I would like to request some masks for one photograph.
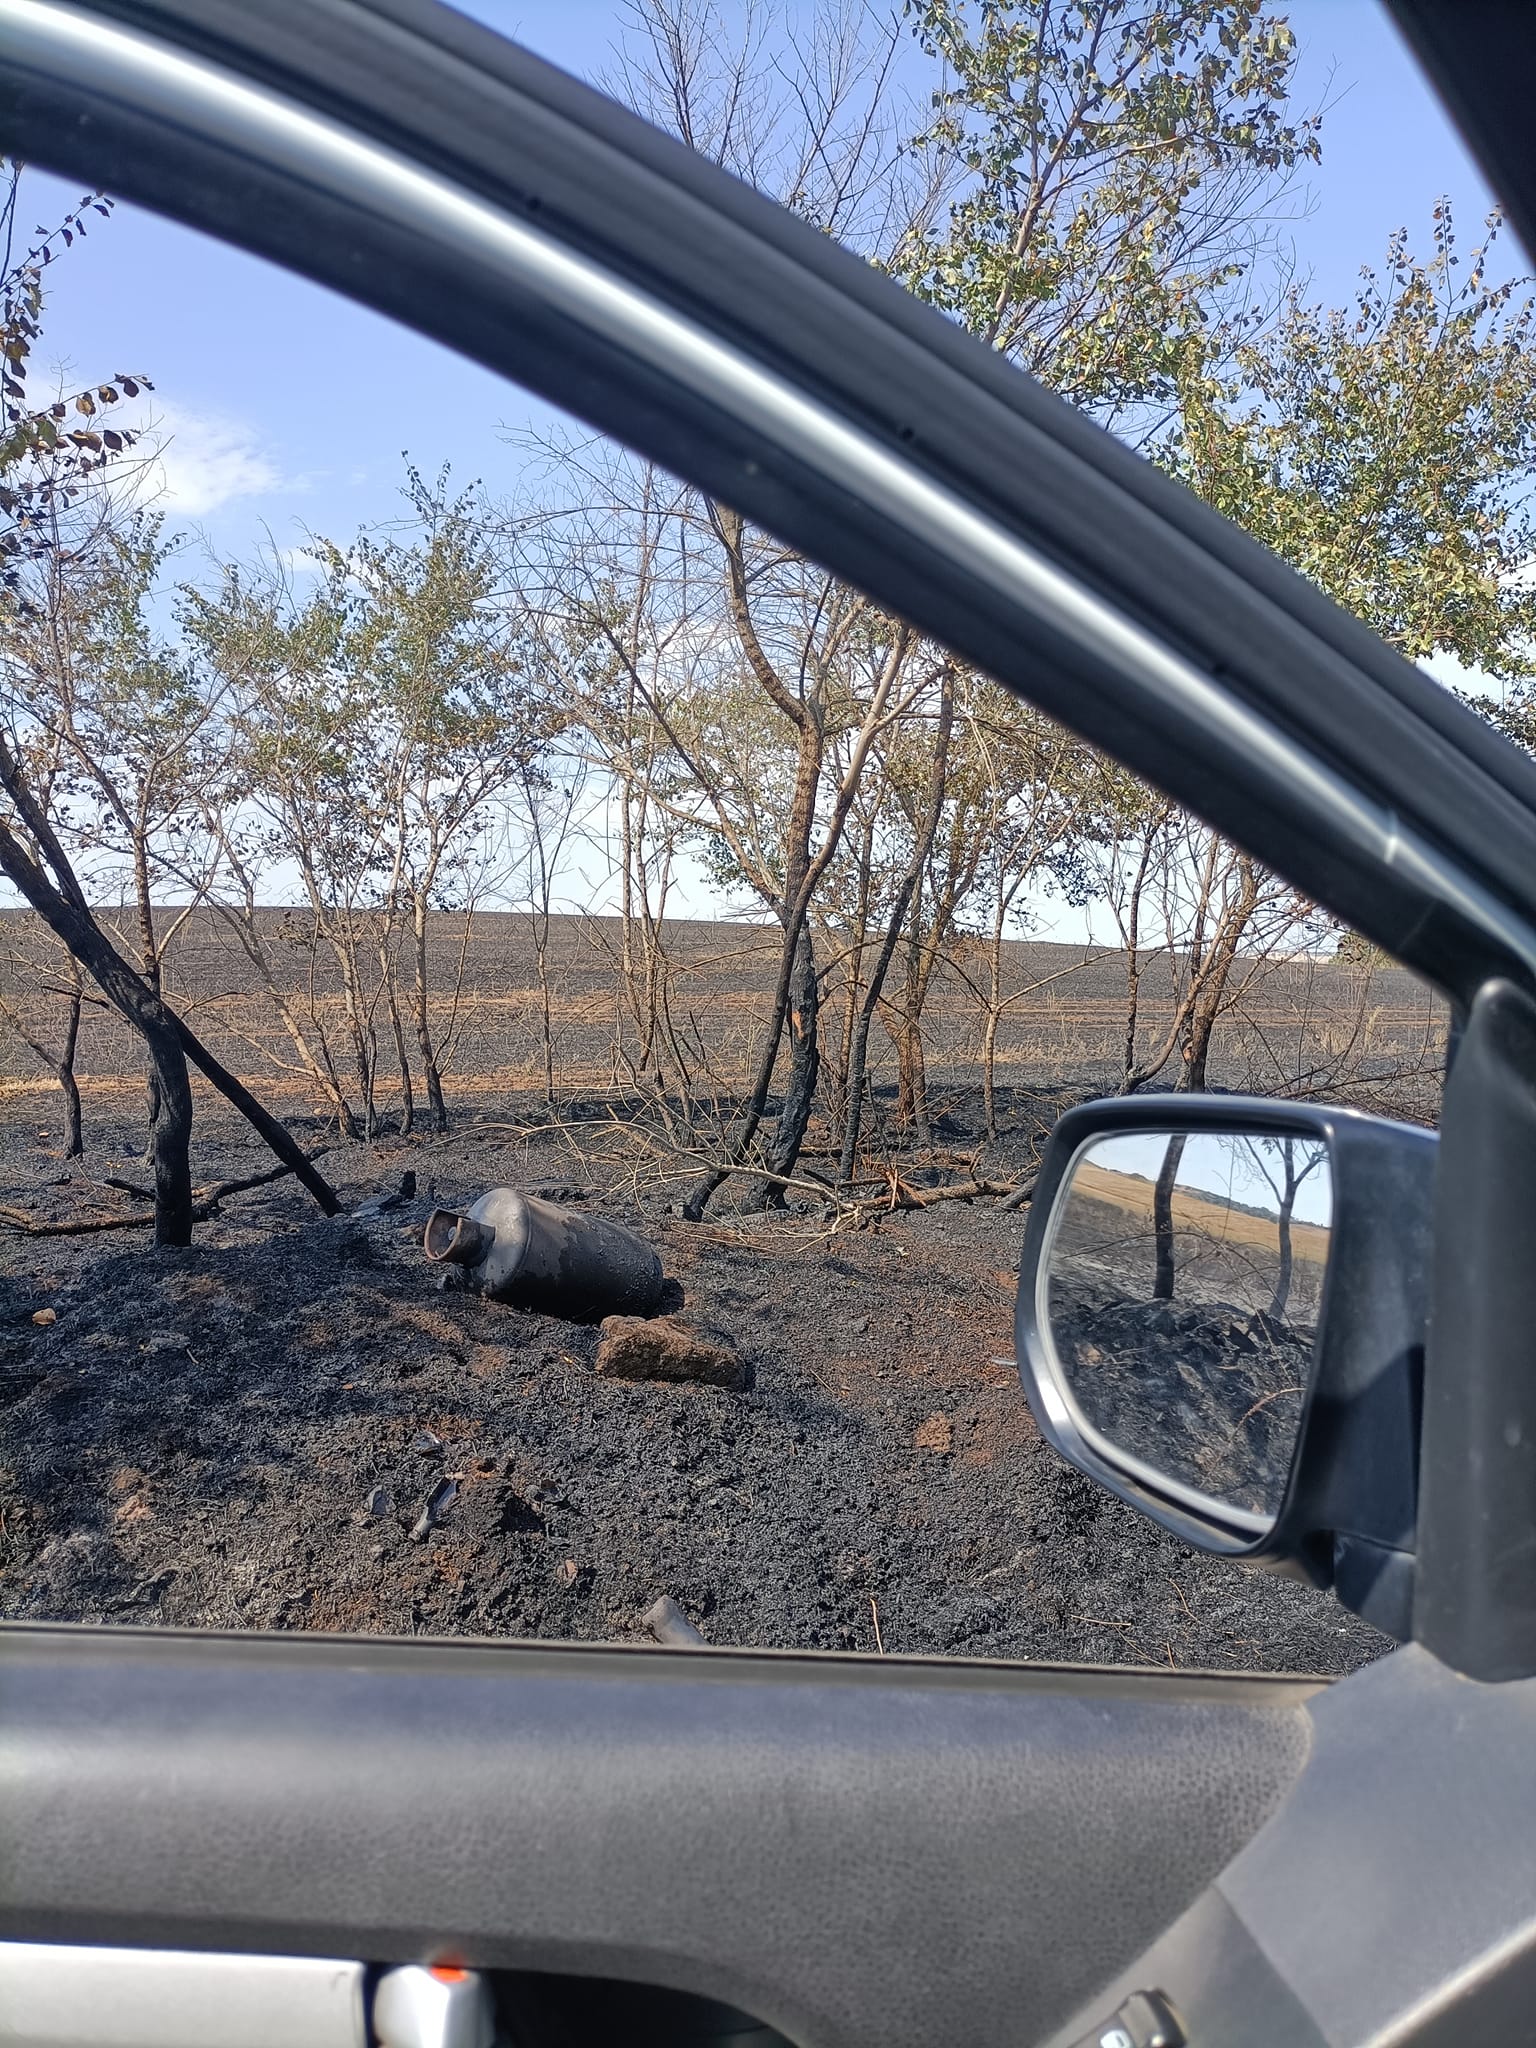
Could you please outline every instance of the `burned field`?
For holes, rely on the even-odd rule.
[[[544,1008],[523,919],[483,918],[466,955],[442,932],[443,961],[468,958],[445,1136],[399,1138],[388,1100],[375,1144],[342,1144],[284,1066],[280,1035],[210,927],[189,925],[170,980],[201,1032],[324,1158],[349,1214],[326,1221],[289,1181],[227,1199],[184,1251],[150,1251],[146,1224],[85,1235],[27,1235],[54,1222],[133,1213],[135,1198],[106,1183],[143,1177],[142,1071],[132,1041],[91,1010],[80,1041],[86,1158],[60,1157],[57,1097],[17,1042],[7,1040],[0,1282],[0,1612],[12,1617],[228,1627],[632,1639],[658,1596],[670,1595],[712,1643],[1264,1669],[1339,1671],[1380,1651],[1381,1640],[1318,1592],[1200,1559],[1064,1468],[1033,1430],[1011,1362],[1014,1276],[1023,1219],[988,1200],[952,1201],[833,1225],[808,1180],[776,1214],[742,1214],[725,1200],[698,1226],[673,1212],[756,1044],[771,956],[750,927],[682,927],[672,934],[671,1028],[695,1050],[695,1122],[639,1087],[619,1017],[613,931],[599,920],[556,921]],[[918,1192],[979,1173],[1005,1184],[1027,1174],[1060,1107],[1114,1085],[1124,962],[1023,944],[1009,954],[1015,1001],[997,1045],[999,1136],[987,1141],[975,1068],[977,1020],[961,978],[932,1008],[929,1145],[917,1152],[898,1126],[889,1049],[877,1057],[867,1143],[880,1173]],[[597,1371],[601,1329],[456,1292],[420,1248],[433,1203],[458,1208],[498,1184],[543,1191],[636,1229],[661,1256],[670,1307],[733,1361],[722,1385],[615,1379]],[[1315,1068],[1353,1047],[1356,1100],[1400,1070],[1422,1094],[1431,1083],[1439,1022],[1406,975],[1279,971],[1218,1044],[1223,1085],[1258,1085],[1258,1057]],[[194,1170],[204,1184],[257,1175],[271,1162],[243,1124],[199,1091]],[[548,1013],[558,1107],[535,1092]],[[828,1172],[827,1139],[813,1126],[809,1173]],[[409,1171],[414,1197],[366,1212]]]
[[[443,1039],[448,1099],[500,1116],[508,1099],[543,1088],[545,995],[548,999],[549,1061],[559,1096],[636,1096],[664,1053],[673,1094],[685,1075],[696,1117],[739,1088],[758,1059],[779,957],[773,929],[748,922],[667,922],[643,959],[617,917],[553,916],[546,930],[524,913],[478,911],[468,920],[440,913],[429,931],[430,976]],[[1445,1013],[1420,982],[1391,965],[1279,959],[1245,963],[1233,981],[1242,990],[1216,1028],[1210,1077],[1221,1087],[1343,1100],[1429,1121],[1435,1116]],[[1118,951],[1052,942],[1008,941],[1003,948],[994,1062],[998,1083],[1026,1104],[1115,1086],[1126,1030],[1126,961]],[[314,1089],[270,1000],[257,988],[249,962],[220,920],[201,910],[186,916],[165,966],[166,991],[216,1055],[284,1113],[314,1106]],[[985,962],[977,942],[957,938],[941,963],[922,1018],[928,1080],[968,1101],[979,1084],[986,1021]],[[296,913],[258,912],[260,936],[300,1025],[347,1069],[342,993],[335,969]],[[0,910],[0,992],[45,1041],[58,1037],[58,964],[28,918]],[[115,1087],[138,1099],[143,1049],[98,1003],[83,1015],[78,1064],[100,1093]],[[897,1075],[894,1048],[879,1026],[870,1037],[872,1147],[903,1142],[886,1115]],[[1160,1040],[1169,1019],[1168,956],[1149,951],[1140,962],[1140,1038]],[[11,1031],[0,1030],[0,1084],[36,1082],[41,1066]],[[833,977],[822,994],[823,1065],[835,1067],[845,995]],[[375,1014],[381,1109],[398,1114],[384,1014]]]
[[[326,1162],[353,1209],[412,1170],[420,1192],[390,1209],[325,1220],[284,1184],[232,1199],[188,1251],[145,1251],[140,1231],[5,1241],[0,1371],[0,1610],[10,1617],[226,1627],[642,1639],[644,1611],[670,1594],[712,1643],[1229,1667],[1341,1671],[1377,1653],[1382,1641],[1320,1593],[1201,1560],[1065,1469],[1035,1434],[1008,1357],[1019,1218],[980,1204],[948,1204],[836,1236],[808,1212],[689,1226],[624,1183],[611,1139],[508,1130],[531,1116],[465,1121],[447,1138],[331,1154]],[[594,1371],[601,1330],[456,1292],[421,1255],[421,1227],[434,1201],[456,1206],[498,1182],[545,1190],[642,1232],[662,1255],[670,1308],[714,1332],[742,1361],[743,1389],[611,1380]],[[73,1210],[88,1179],[130,1174],[131,1123],[106,1124],[97,1108],[94,1151],[67,1182],[35,1115],[10,1119],[7,1179],[40,1220]],[[237,1127],[201,1105],[199,1161],[210,1177],[235,1177],[260,1163]]]

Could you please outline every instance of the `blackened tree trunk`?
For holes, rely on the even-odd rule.
[[[16,1036],[56,1078],[64,1103],[63,1157],[76,1158],[83,1155],[83,1130],[80,1093],[74,1070],[84,995],[74,957],[66,955],[71,979],[66,992],[66,1020],[62,1046],[57,1052],[30,1027],[24,1012],[0,1002],[0,1013]]]
[[[396,990],[394,963],[386,941],[381,941],[379,948],[380,968],[400,1083],[402,1100],[400,1134],[403,1138],[412,1134],[415,1118],[414,1094],[411,1070]]]
[[[143,815],[145,796],[141,789],[138,818],[130,823],[141,968],[141,974],[157,1003],[163,998],[162,972],[152,907],[147,827]],[[161,1123],[163,1105],[159,1064],[151,1048],[146,1073],[146,1102],[147,1158],[155,1169],[158,1188],[157,1133]]]
[[[914,1151],[923,1152],[931,1147],[931,1132],[927,1108],[926,1065],[921,1027],[923,1000],[921,965],[923,911],[921,877],[909,911],[900,1029],[898,1043],[897,1116],[906,1122]]]
[[[83,1157],[83,1128],[81,1099],[75,1071],[75,1065],[82,1012],[83,994],[76,969],[69,997],[64,1044],[55,1070],[64,1103],[65,1114],[64,1153],[65,1158]]]
[[[416,890],[413,900],[413,967],[412,1010],[431,1127],[438,1133],[446,1133],[449,1125],[438,1054],[431,1027],[428,940],[428,898],[425,889]]]
[[[154,1117],[150,1130],[149,1158],[155,1191],[154,1241],[159,1246],[184,1246],[191,1243],[193,1222],[190,1152],[193,1104],[186,1059],[172,1021],[158,998],[151,998],[140,1023],[149,1056]]]
[[[820,1070],[818,1027],[819,1011],[819,986],[810,929],[803,923],[795,945],[786,1028],[789,1040],[789,1072],[779,1119],[767,1156],[771,1171],[778,1176],[792,1173],[802,1147],[817,1092]],[[774,1180],[764,1188],[764,1202],[780,1207],[785,1199],[782,1183]]]
[[[0,869],[143,1039],[156,1085],[156,1118],[151,1130],[149,1155],[155,1188],[154,1241],[161,1246],[190,1244],[193,1218],[190,1161],[192,1103],[186,1060],[173,1018],[140,974],[118,953],[92,915],[73,869],[47,817],[25,781],[19,764],[0,738],[0,782],[27,834],[58,880],[58,886],[7,824],[0,822]]]
[[[846,1186],[854,1177],[861,1126],[869,1031],[899,939],[941,821],[954,707],[953,675],[947,666],[942,672],[940,706],[925,814],[914,836],[912,853],[898,889],[881,948],[857,1020],[849,1059],[846,1121],[839,1173],[840,1182]]]
[[[1268,1312],[1270,1317],[1277,1321],[1284,1318],[1288,1305],[1293,1269],[1292,1217],[1296,1192],[1295,1185],[1290,1185],[1282,1202],[1277,1218],[1278,1238],[1278,1260],[1277,1279]]]
[[[1176,1276],[1172,1198],[1186,1141],[1184,1134],[1169,1137],[1164,1160],[1154,1185],[1153,1210],[1155,1255],[1153,1299],[1171,1301],[1174,1295]]]
[[[1276,1320],[1284,1318],[1287,1311],[1294,1269],[1292,1225],[1296,1203],[1302,1184],[1325,1158],[1320,1150],[1313,1151],[1298,1171],[1295,1140],[1288,1138],[1280,1142],[1283,1174],[1278,1194],[1277,1228],[1278,1240],[1277,1278],[1268,1313]]]
[[[1253,916],[1259,895],[1258,871],[1247,855],[1238,857],[1238,890],[1221,915],[1211,947],[1193,990],[1182,1054],[1182,1069],[1177,1087],[1182,1091],[1199,1092],[1206,1088],[1209,1053],[1214,1027],[1225,1006],[1227,986],[1237,950]]]

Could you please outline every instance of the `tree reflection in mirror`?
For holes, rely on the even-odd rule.
[[[1076,1161],[1059,1210],[1048,1268],[1048,1321],[1064,1390],[1085,1422],[1121,1460],[1128,1457],[1175,1486],[1251,1514],[1273,1518],[1281,1507],[1299,1430],[1329,1249],[1333,1188],[1327,1146],[1314,1138],[1277,1132],[1122,1133],[1093,1141]]]

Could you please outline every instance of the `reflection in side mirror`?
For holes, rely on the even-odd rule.
[[[1045,1317],[1057,1386],[1081,1430],[1117,1463],[1195,1507],[1214,1502],[1259,1537],[1268,1531],[1283,1506],[1305,1407],[1330,1246],[1334,1191],[1328,1145],[1321,1137],[1257,1131],[1139,1130],[1100,1136],[1076,1155],[1059,1198],[1046,1261]]]

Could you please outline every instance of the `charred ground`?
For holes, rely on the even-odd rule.
[[[141,1230],[0,1242],[0,1611],[8,1616],[210,1626],[625,1639],[657,1595],[670,1592],[714,1643],[1317,1671],[1349,1669],[1385,1646],[1324,1595],[1194,1556],[1062,1466],[1033,1430],[1008,1357],[1020,1218],[980,1204],[949,1204],[836,1235],[811,1211],[690,1226],[667,1212],[674,1190],[625,1166],[630,1150],[601,1112],[552,1132],[524,1105],[429,1141],[332,1152],[326,1164],[350,1204],[414,1169],[417,1200],[379,1217],[324,1220],[288,1185],[232,1200],[188,1252],[148,1252]],[[430,1201],[456,1203],[500,1182],[566,1193],[645,1232],[660,1249],[678,1301],[731,1339],[752,1367],[749,1391],[612,1383],[592,1372],[599,1331],[440,1289],[418,1246]],[[10,1197],[39,1222],[114,1197],[91,1185],[135,1170],[133,1103],[94,1104],[89,1158],[65,1167],[31,1097],[7,1129]],[[239,1128],[200,1104],[199,1170],[209,1180],[257,1170],[262,1162]],[[1017,1164],[1031,1155],[1051,1102],[1013,1103]],[[414,1537],[427,1501],[450,1474],[458,1489],[432,1528]],[[949,1108],[954,1143],[975,1143],[959,1096]]]

